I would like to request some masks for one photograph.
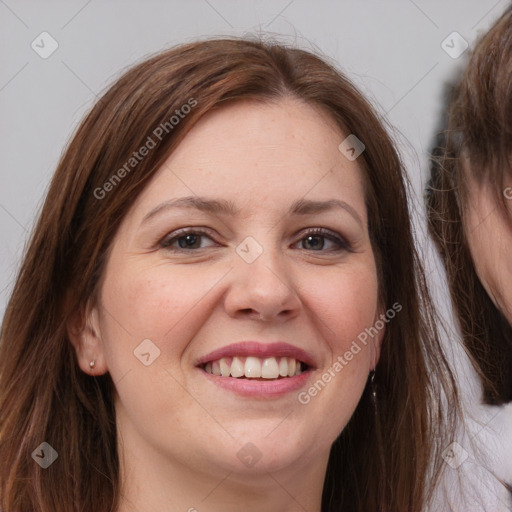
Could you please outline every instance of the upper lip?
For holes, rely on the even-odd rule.
[[[231,344],[213,351],[199,358],[196,363],[196,367],[209,362],[218,360],[224,357],[232,357],[239,356],[243,357],[252,356],[263,358],[270,357],[290,357],[307,364],[308,367],[313,368],[316,366],[313,356],[304,350],[282,341],[272,342],[268,343],[256,341],[243,341]]]

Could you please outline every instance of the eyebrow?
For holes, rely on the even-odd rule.
[[[234,203],[230,201],[222,199],[212,199],[196,196],[186,196],[161,203],[147,214],[141,222],[145,223],[160,213],[170,209],[181,208],[196,209],[208,213],[216,215],[226,215],[235,216],[240,213],[240,209],[235,207]],[[345,201],[334,199],[323,201],[301,199],[294,202],[289,209],[289,214],[294,215],[307,215],[329,211],[338,208],[345,210],[363,227],[364,223],[355,209]]]

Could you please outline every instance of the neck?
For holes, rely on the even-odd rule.
[[[125,432],[124,439],[119,442],[121,498],[116,512],[148,512],[156,510],[176,510],[186,512],[239,512],[240,508],[247,512],[259,512],[263,510],[270,512],[321,512],[321,498],[328,457],[328,453],[314,460],[299,460],[290,467],[269,471],[257,465],[244,471],[238,471],[227,465],[205,462],[197,466],[187,460],[177,460],[165,455],[160,451],[133,441]]]

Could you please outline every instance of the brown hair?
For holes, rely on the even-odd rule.
[[[407,512],[421,510],[430,496],[442,463],[444,409],[440,396],[452,401],[457,394],[437,336],[431,304],[411,233],[405,174],[392,142],[370,105],[343,75],[314,54],[272,43],[233,39],[217,39],[189,44],[160,53],[132,68],[111,87],[82,122],[58,166],[16,282],[2,325],[0,352],[0,505],[4,512],[37,511],[44,512],[113,511],[117,508],[120,485],[111,376],[90,377],[80,370],[66,332],[66,321],[74,311],[84,311],[88,300],[93,297],[104,268],[106,254],[122,218],[161,165],[199,119],[207,113],[233,101],[275,101],[288,95],[325,110],[345,134],[355,134],[367,147],[358,160],[365,174],[370,234],[378,266],[380,297],[386,309],[397,303],[403,307],[387,325],[376,375],[377,409],[372,402],[369,383],[352,418],[333,445],[324,486],[322,510]],[[98,200],[99,190],[151,135],[191,98],[197,104],[115,187],[106,199]],[[61,454],[55,463],[43,471],[31,458],[31,453],[44,439]]]
[[[512,142],[512,11],[509,7],[488,32],[479,39],[462,76],[451,92],[445,130],[441,133],[432,157],[432,176],[427,203],[430,231],[440,250],[447,272],[451,295],[459,321],[464,343],[483,384],[484,400],[490,404],[499,404],[512,400],[512,329],[485,291],[476,273],[463,226],[465,209],[470,208],[466,183],[468,171],[479,185],[488,184],[493,188],[498,208],[506,215],[505,180],[512,172],[511,150]]]

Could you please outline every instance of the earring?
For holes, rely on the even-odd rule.
[[[91,370],[92,369],[95,367],[95,360],[91,360],[93,361],[90,361],[89,365]]]
[[[374,405],[375,409],[376,408],[377,402],[377,386],[375,382],[375,370],[370,371],[370,384],[372,401]]]

